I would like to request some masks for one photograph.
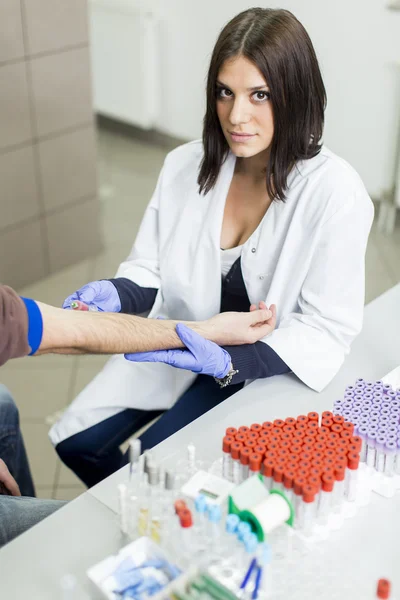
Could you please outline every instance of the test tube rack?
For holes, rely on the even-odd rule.
[[[334,402],[333,413],[351,421],[355,427],[355,434],[362,440],[361,461],[368,467],[371,489],[382,496],[390,498],[400,489],[400,389],[394,389],[390,384],[386,384],[381,381],[369,382],[361,378],[346,388],[343,398]]]

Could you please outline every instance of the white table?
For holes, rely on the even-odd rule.
[[[253,383],[157,446],[154,455],[173,463],[189,442],[194,441],[200,455],[212,459],[219,456],[222,434],[226,427],[300,414],[313,410],[320,411],[330,408],[334,400],[342,396],[345,387],[359,377],[373,380],[383,376],[400,364],[400,285],[397,285],[367,306],[363,331],[353,345],[351,354],[330,386],[319,395],[307,388],[293,376],[289,375],[258,381]],[[59,597],[59,581],[63,574],[74,573],[87,593],[91,588],[85,574],[87,568],[118,549],[122,542],[116,519],[116,485],[128,478],[125,467],[77,499],[0,550],[0,581],[2,598],[53,600]],[[347,567],[357,569],[373,582],[383,575],[391,578],[400,596],[400,571],[397,558],[400,538],[400,495],[389,501],[375,495],[367,509],[363,509],[329,540],[331,556],[357,556]]]

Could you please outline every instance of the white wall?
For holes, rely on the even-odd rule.
[[[239,0],[147,0],[143,4],[153,9],[160,18],[161,66],[161,107],[157,128],[166,133],[187,139],[200,137],[204,107],[205,76],[211,52],[219,31],[228,20],[242,10],[255,5],[289,9],[301,20],[311,36],[321,64],[328,95],[328,106],[326,116],[325,143],[334,151],[350,162],[360,173],[371,195],[379,196],[382,190],[390,184],[393,162],[397,113],[400,109],[400,96],[395,97],[395,61],[400,62],[400,13],[386,10],[386,0],[283,0],[279,3],[251,2]]]

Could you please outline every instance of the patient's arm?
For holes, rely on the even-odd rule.
[[[52,353],[70,354],[75,353],[100,353],[107,354],[130,353],[160,349],[177,348],[184,346],[174,329],[178,321],[150,319],[124,314],[74,311],[61,309],[37,302],[43,318],[43,337],[37,354]],[[224,313],[202,322],[183,322],[204,337],[220,345],[253,343],[265,336],[269,329],[265,323],[271,316],[270,310],[260,310],[249,313]]]

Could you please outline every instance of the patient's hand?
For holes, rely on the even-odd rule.
[[[201,324],[201,334],[209,339],[222,346],[247,344],[251,344],[270,334],[274,330],[276,323],[276,309],[275,305],[271,305],[269,310],[264,303],[260,303],[259,309],[252,305],[249,313],[229,312],[219,314],[206,321]]]
[[[18,484],[10,473],[4,461],[0,458],[0,484],[4,487],[6,491],[5,493],[14,496],[21,496],[20,490]]]

